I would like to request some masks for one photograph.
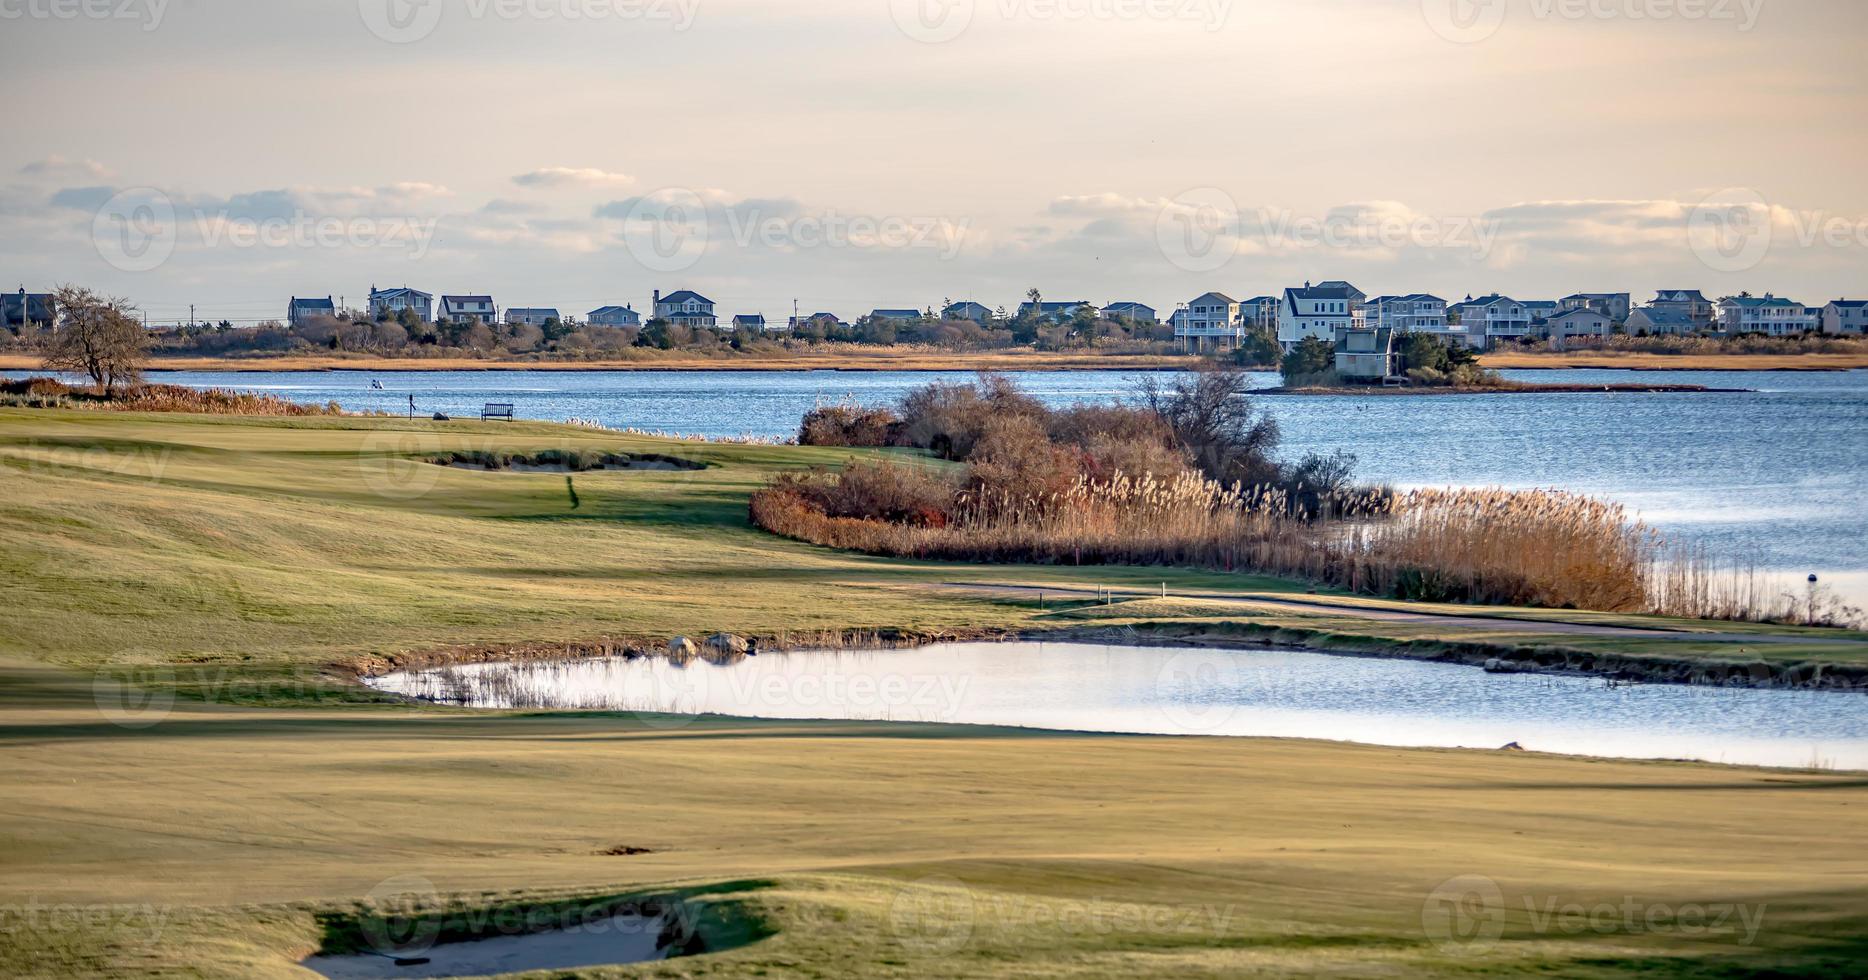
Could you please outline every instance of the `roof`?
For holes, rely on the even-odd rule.
[[[1629,293],[1575,293],[1562,298],[1565,300],[1574,299],[1617,299],[1629,297]]]
[[[507,310],[508,316],[528,316],[558,317],[560,312],[554,308],[520,308],[514,307]]]
[[[691,290],[684,289],[660,298],[659,303],[683,303],[691,300],[706,304],[712,305],[712,301]]]
[[[1470,299],[1458,305],[1466,307],[1482,307],[1495,305],[1501,302],[1523,305],[1529,305],[1500,294],[1489,294],[1475,299]]]
[[[757,323],[762,324],[766,321],[762,314],[738,314],[733,316],[733,322],[737,324],[748,324]]]
[[[1728,297],[1720,301],[1721,306],[1728,304],[1743,308],[1764,308],[1793,307],[1802,308],[1803,304],[1785,298],[1772,296],[1758,297]]]
[[[1278,297],[1270,295],[1260,295],[1247,300],[1242,301],[1243,304],[1260,304],[1269,302],[1274,303],[1278,302]]]
[[[1287,288],[1285,291],[1287,298],[1315,300],[1320,299],[1339,299],[1346,300],[1350,299],[1350,287],[1345,284],[1321,284],[1313,286]]]
[[[1134,310],[1139,309],[1153,312],[1155,308],[1146,304],[1134,301],[1122,301],[1109,304],[1104,307],[1104,311],[1121,310]]]
[[[493,298],[489,295],[443,295],[441,298],[444,303],[476,303],[491,304]]]
[[[1223,293],[1210,291],[1199,296],[1189,301],[1189,305],[1197,304],[1209,300],[1214,300],[1226,304],[1234,304],[1238,301]]]
[[[372,300],[382,298],[390,298],[400,295],[418,296],[427,299],[433,299],[432,295],[425,292],[407,287],[396,287],[377,291],[373,286],[370,296]]]
[[[1551,322],[1578,316],[1584,316],[1607,319],[1603,314],[1586,308],[1572,308],[1552,315],[1548,318]]]
[[[1355,293],[1359,294],[1363,292],[1347,281],[1339,280],[1331,280],[1317,283],[1315,288],[1341,289],[1347,293]]]
[[[1367,301],[1369,305],[1377,305],[1387,302],[1435,302],[1445,304],[1445,300],[1431,294],[1416,293],[1403,295],[1387,295],[1375,297]]]
[[[973,300],[963,300],[951,304],[945,308],[949,310],[968,307],[978,307],[982,309],[988,309],[986,305]]]
[[[614,315],[620,313],[626,313],[632,315],[637,315],[635,310],[628,306],[609,305],[593,310],[588,314],[590,317],[607,316]]]
[[[1706,301],[1706,298],[1701,294],[1700,290],[1695,289],[1691,290],[1680,289],[1676,290],[1660,290],[1656,296],[1663,297],[1674,295],[1679,295],[1684,297],[1688,300]]]
[[[330,297],[319,298],[315,297],[292,297],[290,306],[312,309],[334,309],[334,303]]]
[[[1843,309],[1859,309],[1868,307],[1868,300],[1855,300],[1840,299],[1831,301],[1828,305],[1837,307]]]
[[[922,315],[919,311],[911,309],[876,309],[871,311],[870,316],[877,319],[916,319]]]
[[[1691,325],[1696,322],[1688,312],[1669,306],[1650,306],[1637,308],[1631,312],[1631,318],[1638,314],[1650,322],[1657,324]]]

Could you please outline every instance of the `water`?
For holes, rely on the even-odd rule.
[[[312,972],[334,980],[372,980],[376,978],[444,978],[484,976],[538,970],[559,970],[659,960],[667,953],[657,943],[664,921],[661,917],[618,915],[574,923],[563,929],[530,933],[500,935],[479,940],[436,945],[425,941],[421,928],[414,929],[416,941],[405,945],[384,941],[384,951],[340,956],[312,956],[299,964]]]
[[[912,721],[1145,734],[1315,738],[1385,745],[1496,749],[1513,741],[1532,751],[1628,758],[1671,758],[1766,766],[1868,769],[1868,701],[1856,693],[1612,684],[1597,678],[1491,674],[1462,665],[1268,650],[1208,650],[1019,642],[936,645],[909,651],[774,653],[723,666],[700,662],[679,667],[662,658],[475,665],[378,677],[371,685],[401,694],[459,700],[483,708],[538,707],[636,711],[681,717],[646,716],[656,724],[679,725],[701,713],[761,718]]]
[[[1448,485],[1562,488],[1615,499],[1672,536],[1705,542],[1717,557],[1755,562],[1791,581],[1819,572],[1857,605],[1868,605],[1868,513],[1859,491],[1868,472],[1868,372],[1644,372],[1581,370],[1505,372],[1516,380],[1588,384],[1659,383],[1754,389],[1742,394],[1551,394],[1333,397],[1267,396],[1259,401],[1282,425],[1287,454],[1345,449],[1359,456],[1361,478],[1407,487]],[[860,372],[667,372],[523,371],[515,372],[158,372],[153,380],[199,387],[227,387],[359,410],[404,411],[412,393],[420,412],[475,416],[486,401],[512,402],[523,419],[592,418],[610,426],[709,436],[790,436],[811,406],[848,398],[871,404],[893,403],[908,389],[936,379],[968,380],[970,373]],[[1141,375],[1131,371],[1014,374],[1020,385],[1051,405],[1131,397]],[[1261,387],[1277,383],[1268,373],[1254,378]]]

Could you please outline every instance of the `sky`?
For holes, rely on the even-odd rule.
[[[129,298],[159,320],[280,318],[290,295],[332,295],[355,307],[372,285],[492,295],[501,306],[646,308],[653,290],[695,289],[718,302],[720,315],[935,307],[964,298],[1009,308],[1035,287],[1048,299],[1143,302],[1165,311],[1211,289],[1242,299],[1315,280],[1348,279],[1367,292],[1553,299],[1572,292],[1775,292],[1810,304],[1868,295],[1868,58],[1868,4],[1851,0],[563,0],[0,0],[0,286],[38,291],[68,281]]]

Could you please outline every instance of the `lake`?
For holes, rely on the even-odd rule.
[[[1530,382],[1691,384],[1753,390],[1734,394],[1546,394],[1387,396],[1263,396],[1258,401],[1282,426],[1287,454],[1345,449],[1358,455],[1360,477],[1404,487],[1462,485],[1567,489],[1618,500],[1671,536],[1705,542],[1716,557],[1754,562],[1790,583],[1818,572],[1856,605],[1868,605],[1868,513],[1860,494],[1868,469],[1868,372],[1648,372],[1568,370],[1504,372],[1507,377]],[[970,373],[858,372],[691,372],[522,371],[518,372],[157,372],[151,380],[200,387],[227,387],[359,410],[404,411],[412,394],[420,412],[475,416],[487,401],[513,402],[519,417],[557,421],[588,417],[609,426],[707,436],[789,437],[812,406],[846,399],[881,405],[930,380],[968,380]],[[1015,373],[1020,385],[1051,405],[1130,397],[1141,374],[1130,372]],[[1256,382],[1271,387],[1277,378],[1265,373]]]
[[[1868,769],[1868,704],[1859,693],[1617,684],[1590,677],[1491,674],[1465,665],[1256,649],[1217,650],[1059,643],[941,643],[909,651],[802,651],[762,654],[725,666],[697,660],[682,667],[660,657],[472,665],[387,675],[367,682],[382,690],[482,708],[561,708],[643,712],[652,725],[679,726],[699,713],[780,719],[887,720],[1143,734],[1312,738],[1383,745],[1497,749],[1514,741],[1527,750],[1608,757],[1685,759],[1762,766]]]

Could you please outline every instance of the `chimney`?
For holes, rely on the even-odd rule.
[[[652,300],[654,307],[659,308],[661,293],[659,289],[655,289],[653,292],[653,296]]]

